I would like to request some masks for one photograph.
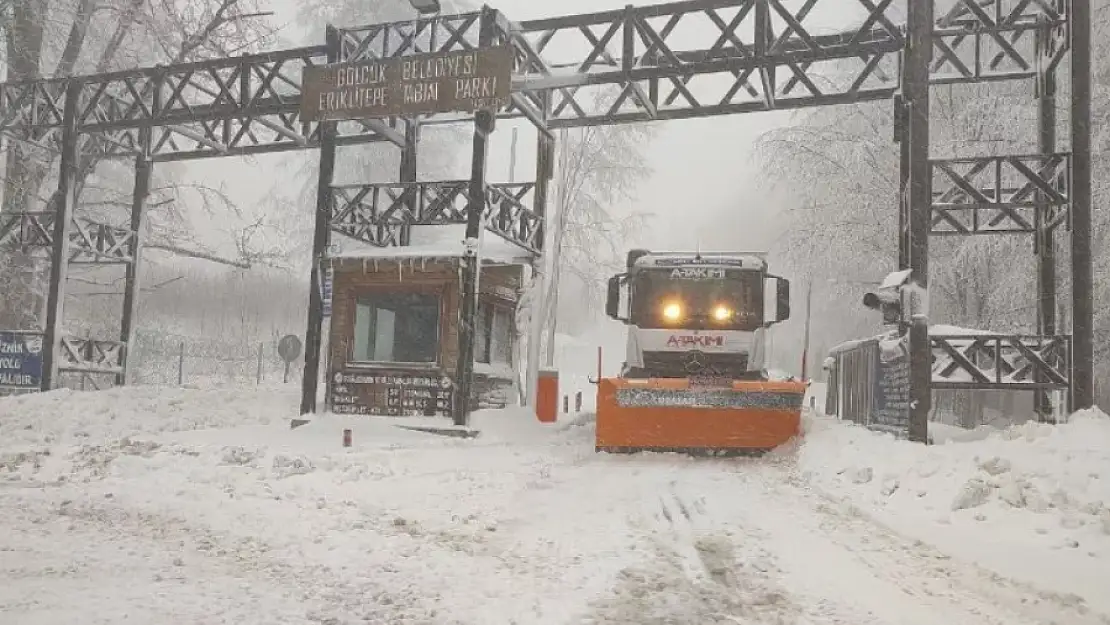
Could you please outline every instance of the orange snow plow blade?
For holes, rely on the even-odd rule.
[[[599,380],[596,420],[596,452],[626,453],[641,451],[676,452],[700,455],[716,455],[762,453],[786,443],[800,433],[801,411],[807,384],[796,381],[733,381],[731,387],[692,386],[688,379],[634,379],[607,378]]]

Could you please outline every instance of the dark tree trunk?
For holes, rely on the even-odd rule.
[[[41,325],[36,321],[42,305],[40,290],[42,275],[46,265],[35,261],[30,254],[14,246],[0,254],[0,281],[6,296],[0,302],[0,329],[29,329]],[[46,15],[46,0],[15,0],[12,9],[12,20],[9,27],[7,56],[9,61],[6,82],[33,80],[41,77],[40,61],[43,42],[43,25]],[[45,175],[45,164],[40,161],[41,155],[18,142],[8,139],[6,143],[7,153],[1,210],[15,212],[35,210],[37,191]]]

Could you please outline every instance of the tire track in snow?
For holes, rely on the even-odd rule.
[[[720,474],[729,464],[712,462],[679,468],[661,466],[662,471],[639,472],[636,490],[643,495],[638,503],[630,506],[627,520],[652,558],[642,564],[631,566],[621,572],[611,594],[594,602],[594,611],[584,623],[639,625],[694,623],[710,625],[756,624],[779,625],[821,624],[866,625],[878,623],[861,611],[834,601],[808,602],[782,583],[774,554],[767,550],[756,532],[721,513],[713,498],[720,493],[705,492],[706,478]]]
[[[747,623],[921,625],[1107,625],[1110,621],[1086,608],[1078,598],[1057,595],[993,574],[974,564],[948,558],[923,543],[905,537],[864,516],[838,507],[838,502],[809,489],[797,475],[789,458],[776,458],[769,462],[677,462],[670,466],[633,462],[621,497],[628,502],[639,492],[640,502],[629,505],[629,523],[652,556],[648,562],[624,569],[611,595],[595,602],[590,623]],[[608,470],[622,470],[609,462]]]
[[[755,596],[757,605],[777,605],[778,611],[732,614],[730,622],[810,624],[833,625],[877,625],[883,621],[841,596],[824,594],[808,596],[792,587],[778,553],[773,550],[769,530],[746,522],[744,516],[733,509],[731,504],[743,504],[748,492],[759,485],[758,476],[782,462],[778,457],[767,461],[746,459],[739,462],[708,463],[699,467],[689,467],[690,473],[676,485],[701,504],[702,517],[706,532],[697,545],[699,554],[712,574],[725,557],[730,564],[723,575],[713,575],[725,592],[745,592]],[[780,532],[787,528],[772,528]]]

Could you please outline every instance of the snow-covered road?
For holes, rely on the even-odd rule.
[[[0,477],[0,613],[5,624],[191,623],[572,624],[728,624],[1083,625],[1110,622],[1076,596],[1061,596],[993,573],[888,528],[835,493],[819,490],[800,468],[797,449],[758,460],[595,455],[590,424],[539,427],[510,413],[486,413],[478,440],[447,439],[363,421],[354,427],[355,446],[341,448],[341,430],[351,423],[325,418],[292,432],[281,419],[252,418],[242,427],[195,429],[207,419],[182,411],[171,425],[144,423],[129,413],[98,430],[84,421],[78,437],[63,410],[8,430]]]

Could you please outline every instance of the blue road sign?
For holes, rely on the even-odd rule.
[[[0,391],[26,391],[40,389],[43,363],[44,336],[39,333],[15,332],[0,331]]]

